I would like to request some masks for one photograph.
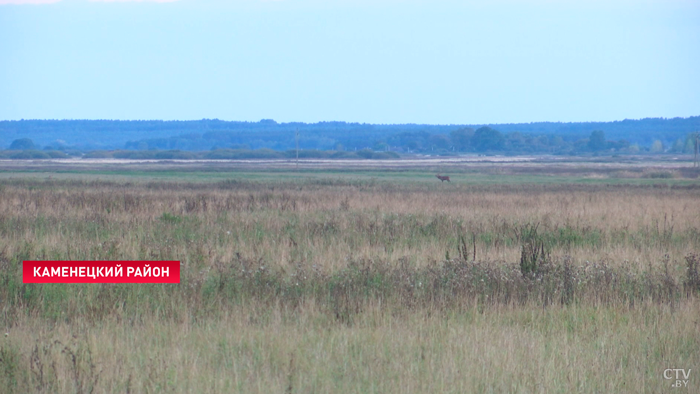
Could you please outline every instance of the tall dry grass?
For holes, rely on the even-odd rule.
[[[664,368],[692,368],[698,361],[697,295],[700,291],[697,251],[700,247],[698,189],[691,187],[576,185],[510,185],[466,186],[317,179],[304,181],[233,181],[210,183],[10,180],[0,185],[0,323],[9,335],[0,342],[0,386],[11,392],[492,392],[658,392],[668,386],[662,375]],[[21,260],[75,260],[162,259],[183,261],[181,285],[38,285],[21,283]]]
[[[229,261],[237,254],[282,266],[301,262],[331,271],[343,267],[345,258],[397,261],[403,257],[420,266],[458,254],[461,236],[476,242],[476,259],[483,261],[518,261],[523,243],[519,236],[527,226],[536,225],[556,256],[569,256],[575,263],[603,261],[616,265],[627,261],[639,270],[660,263],[666,254],[677,263],[700,246],[698,190],[691,188],[673,188],[552,185],[514,185],[438,187],[354,183],[221,183],[210,185],[163,183],[148,184],[27,182],[4,185],[0,202],[0,233],[3,237],[6,254],[12,255],[28,248],[39,254],[38,258],[172,258],[201,263]]]
[[[392,310],[376,302],[368,304],[351,325],[339,324],[309,299],[295,310],[253,304],[233,306],[217,319],[192,319],[170,322],[153,316],[137,321],[126,321],[115,315],[96,325],[82,321],[51,323],[24,316],[0,343],[0,392],[88,393],[109,392],[151,393],[155,392],[270,393],[346,392],[350,393],[463,392],[507,393],[512,392],[656,393],[661,392],[696,392],[697,376],[691,372],[688,389],[671,389],[672,382],[662,378],[666,368],[694,368],[698,363],[697,302],[684,302],[675,309],[657,304],[629,307],[556,306],[543,309],[540,305],[499,306],[483,312],[476,306],[457,313],[441,313],[431,309]]]

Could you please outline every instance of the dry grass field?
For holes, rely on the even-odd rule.
[[[624,182],[607,172],[605,183],[559,171],[511,170],[506,174],[465,171],[443,185],[429,171],[397,172],[384,177],[362,172],[257,172],[190,173],[180,176],[117,174],[42,174],[7,171],[0,176],[0,329],[0,392],[85,393],[230,393],[347,393],[470,392],[503,393],[698,392],[700,360],[700,184],[675,169],[671,177],[642,176],[668,171],[619,167],[614,173],[642,174]],[[181,284],[22,284],[22,260],[181,260]],[[686,388],[673,388],[663,373],[668,368],[692,369]]]

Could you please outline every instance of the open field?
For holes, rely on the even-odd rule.
[[[8,334],[0,340],[0,392],[282,392],[293,393],[324,392],[585,392],[697,392],[700,388],[700,300],[700,184],[689,162],[632,162],[552,161],[530,159],[503,163],[485,160],[468,163],[425,162],[403,167],[333,168],[307,163],[298,170],[237,163],[100,163],[52,166],[42,163],[0,162],[0,327]],[[21,260],[181,260],[183,273],[180,285],[46,285],[21,283]],[[674,389],[662,375],[666,368],[692,369],[687,387]],[[437,172],[449,174],[454,182],[442,184],[433,176]]]
[[[0,171],[32,171],[43,170],[56,171],[135,170],[139,172],[152,170],[163,171],[193,171],[216,172],[254,170],[319,170],[325,172],[332,170],[354,171],[358,170],[405,171],[416,170],[423,172],[438,169],[460,173],[473,173],[494,170],[502,174],[530,172],[541,174],[584,174],[588,172],[596,172],[621,177],[634,177],[635,173],[666,170],[677,171],[692,178],[697,178],[697,171],[692,171],[692,155],[626,156],[581,157],[571,156],[501,156],[463,155],[461,156],[409,156],[398,159],[373,160],[317,159],[257,159],[225,160],[154,160],[82,158],[30,160],[8,160],[0,159]]]

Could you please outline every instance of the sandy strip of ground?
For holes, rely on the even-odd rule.
[[[19,170],[44,170],[48,171],[61,170],[133,170],[138,168],[146,170],[181,169],[209,169],[213,168],[232,169],[319,169],[347,169],[351,170],[388,169],[402,170],[413,169],[461,169],[487,167],[521,168],[528,169],[544,168],[606,170],[638,169],[642,168],[673,169],[693,167],[692,156],[681,156],[675,157],[667,156],[585,157],[549,156],[484,156],[470,155],[455,157],[413,157],[385,160],[356,159],[269,159],[217,160],[170,160],[93,158],[85,159],[78,158],[30,160],[0,160],[0,170],[8,171]]]

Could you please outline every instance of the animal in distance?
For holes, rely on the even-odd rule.
[[[440,181],[441,179],[441,183],[445,181],[451,182],[450,181],[450,180],[449,176],[442,176],[438,174],[436,176]]]

